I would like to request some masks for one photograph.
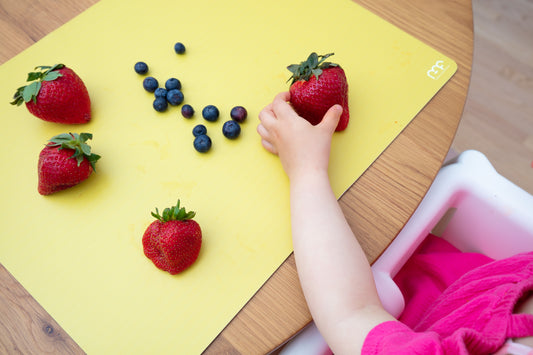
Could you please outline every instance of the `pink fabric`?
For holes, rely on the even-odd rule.
[[[413,328],[419,322],[426,311],[441,294],[449,286],[467,272],[494,260],[480,253],[464,253],[445,240],[430,234],[426,238],[394,278],[395,282],[402,292],[405,302],[405,308],[398,320]]]
[[[407,273],[400,277],[408,295],[408,307],[401,318],[406,321],[409,325],[396,321],[385,322],[375,327],[366,338],[363,348],[362,354],[490,354],[501,348],[507,338],[528,336],[533,335],[533,315],[512,315],[513,310],[519,299],[529,291],[533,290],[533,252],[521,254],[503,260],[491,262],[478,254],[448,255],[439,262],[424,260],[429,251],[443,251],[449,246],[426,243],[419,251],[421,258],[410,266],[415,275]],[[430,279],[436,281],[435,286],[431,285]],[[457,253],[449,249],[452,254]],[[424,298],[429,297],[430,301]]]

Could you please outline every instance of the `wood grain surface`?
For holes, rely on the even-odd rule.
[[[471,83],[464,113],[452,146],[455,151],[459,152],[469,149],[475,149],[484,153],[499,173],[533,195],[533,1],[527,0],[502,1],[496,0],[473,0],[474,26],[474,50]]]
[[[458,65],[457,73],[379,158],[339,200],[350,225],[363,247],[370,263],[377,258],[401,229],[416,208],[432,182],[450,147],[461,117],[469,85],[473,47],[472,6],[469,0],[440,1],[418,0],[399,2],[391,0],[357,0],[360,4],[456,61]],[[205,351],[206,354],[263,354],[274,350],[311,320],[298,280],[293,256],[291,255]],[[0,353],[84,353],[79,347],[2,266],[0,272]],[[5,62],[96,2],[95,0],[39,0],[0,0],[0,64]]]

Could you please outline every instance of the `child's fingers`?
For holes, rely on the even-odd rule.
[[[270,139],[270,135],[269,132],[261,122],[257,127],[257,131],[261,138],[264,139]]]
[[[263,124],[264,123],[260,123],[257,127],[257,131],[261,138],[261,142],[264,148],[268,151],[274,154],[278,154],[278,152],[275,146],[272,142],[272,140],[270,132]]]
[[[286,118],[292,118],[298,116],[292,107],[288,102],[290,98],[289,92],[282,92],[276,96],[272,104],[272,109],[277,118],[283,119]]]
[[[263,147],[268,151],[273,154],[278,154],[277,149],[268,141],[264,139],[262,139],[261,142]]]
[[[269,103],[268,105],[264,107],[262,111],[267,111],[272,112],[272,103]]]
[[[332,106],[326,113],[319,125],[332,134],[335,130],[337,126],[343,111],[343,107],[337,104],[333,106]]]
[[[268,105],[264,109],[270,111],[275,115],[276,115],[277,107],[281,104],[285,103],[289,100],[290,96],[289,92],[281,92],[275,96],[273,101]]]
[[[278,94],[276,96],[274,100],[279,99],[282,101],[287,102],[290,100],[290,92],[286,91],[285,92],[281,92]]]
[[[261,130],[264,132],[265,131],[267,132],[275,129],[275,125],[277,124],[277,120],[275,116],[272,112],[263,110],[259,115],[259,118],[260,124],[259,123],[258,130],[260,125],[261,127],[262,126]],[[257,132],[260,133],[259,131]]]

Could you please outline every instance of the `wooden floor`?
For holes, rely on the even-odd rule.
[[[452,151],[459,152],[469,149],[479,150],[486,155],[499,173],[527,191],[533,194],[533,0],[473,0],[474,26],[474,53],[471,83],[463,117],[452,146]]]

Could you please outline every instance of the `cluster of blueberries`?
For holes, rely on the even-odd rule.
[[[184,102],[184,96],[181,90],[181,82],[176,78],[169,78],[165,83],[165,87],[159,87],[159,82],[153,76],[148,76],[143,81],[143,86],[146,91],[154,94],[155,98],[153,104],[153,108],[159,112],[163,112],[167,110],[169,104],[173,106],[178,106]],[[235,139],[240,136],[241,130],[240,124],[247,118],[247,112],[245,108],[241,106],[234,106],[229,114],[232,119],[224,123],[222,129],[223,135],[229,139]],[[207,134],[207,130],[204,125],[200,124],[193,128],[194,142],[194,148],[199,152],[204,153],[210,150],[212,143],[210,138]],[[218,108],[213,105],[208,105],[203,108],[202,113],[203,118],[208,121],[213,122],[217,121],[220,114]],[[139,74],[144,75],[148,73],[148,65],[143,62],[137,62],[134,67],[135,72]],[[186,118],[191,118],[194,114],[194,110],[192,106],[186,104],[181,107],[181,114]],[[185,54],[185,46],[179,42],[175,44],[174,49],[177,54]]]

